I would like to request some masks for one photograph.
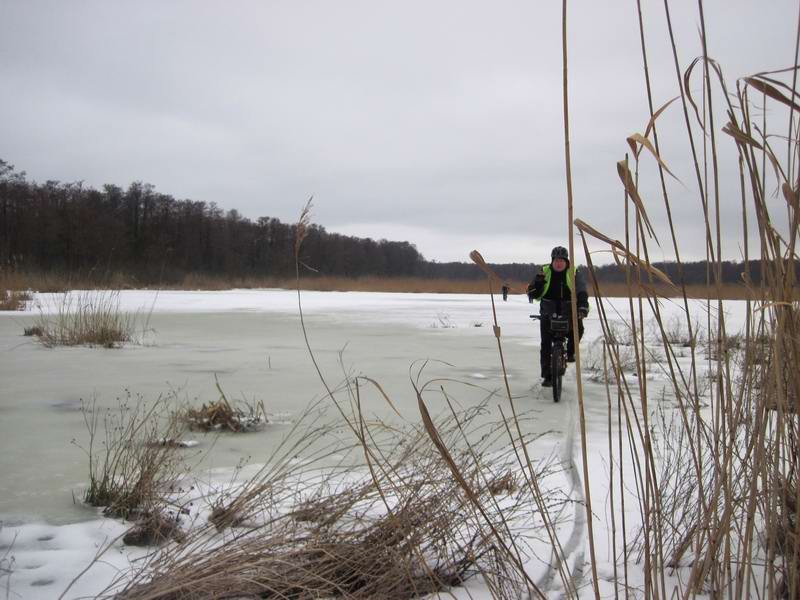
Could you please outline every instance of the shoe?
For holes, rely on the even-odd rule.
[[[569,363],[573,363],[575,362],[575,358],[574,354],[567,356],[567,362]]]
[[[552,379],[548,377],[545,377],[542,382],[542,387],[552,387],[553,383],[552,384]]]

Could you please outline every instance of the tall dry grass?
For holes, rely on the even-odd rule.
[[[441,278],[364,276],[360,277],[316,276],[301,279],[300,286],[302,291],[315,291],[409,293],[483,294],[487,286],[483,280],[454,280]],[[148,286],[120,273],[101,282],[93,279],[72,277],[56,274],[16,274],[13,282],[8,284],[9,290],[35,290],[39,292],[64,292],[76,289],[89,290],[119,290],[148,288]],[[178,282],[162,282],[158,284],[159,289],[170,290],[190,290],[219,291],[235,289],[295,289],[297,284],[294,279],[275,277],[233,277],[191,273],[186,275]],[[759,289],[741,284],[726,283],[711,292],[726,300],[740,300],[755,299]],[[599,293],[606,297],[627,297],[628,290],[627,283],[603,282],[599,286]],[[682,297],[681,289],[655,282],[651,286],[654,294],[663,297]],[[685,286],[688,298],[708,298],[709,289],[707,285],[692,284]],[[512,289],[524,290],[529,282],[507,280]],[[800,287],[795,287],[795,298],[800,298]],[[17,291],[16,295],[27,292]]]
[[[486,403],[464,410],[449,396],[441,379],[424,380],[425,361],[411,368],[412,387],[422,408],[431,394],[446,402],[444,412],[432,416],[425,407],[423,423],[386,423],[363,412],[364,403],[379,401],[396,407],[379,383],[368,377],[347,375],[337,387],[330,384],[316,361],[303,316],[301,295],[298,287],[299,312],[309,356],[327,393],[298,419],[256,475],[241,484],[223,490],[211,500],[206,525],[188,532],[180,544],[167,545],[149,556],[144,563],[112,584],[103,596],[129,600],[192,598],[197,600],[227,597],[306,598],[411,598],[440,593],[480,575],[496,598],[516,598],[538,592],[536,584],[525,570],[537,524],[544,522],[549,533],[557,524],[567,498],[559,492],[545,492],[537,485],[559,469],[549,457],[520,458],[534,438],[518,429],[508,444],[509,420],[488,421]],[[298,223],[295,257],[298,253],[310,212],[310,202]],[[519,414],[515,424],[529,430],[528,415]],[[517,476],[522,463],[527,469]]]
[[[639,10],[646,91],[652,118],[643,131],[627,137],[632,153],[618,164],[623,196],[620,209],[624,230],[602,233],[581,220],[576,221],[590,269],[593,261],[587,240],[604,243],[627,269],[628,323],[633,334],[637,377],[627,375],[614,342],[614,329],[595,280],[598,314],[606,337],[608,379],[616,384],[609,388],[609,461],[631,467],[608,479],[610,514],[620,514],[629,489],[636,489],[640,527],[615,532],[613,556],[639,556],[644,572],[644,598],[689,597],[699,593],[717,597],[797,598],[800,594],[800,549],[797,545],[800,503],[798,406],[800,345],[797,286],[793,267],[797,254],[800,184],[797,164],[799,107],[795,102],[796,68],[745,78],[729,89],[720,66],[709,57],[702,2],[698,14],[703,54],[681,69],[674,41],[668,3],[664,4],[674,54],[676,87],[692,159],[695,196],[704,219],[707,255],[711,265],[706,289],[692,289],[681,280],[669,282],[651,266],[649,252],[658,235],[669,243],[680,265],[680,230],[672,221],[670,192],[674,186],[666,165],[672,157],[658,143],[658,118],[661,113],[652,99],[643,18]],[[745,262],[759,258],[766,274],[759,286],[745,280],[746,317],[744,331],[730,331],[722,300],[728,296],[720,278],[722,257],[738,242],[745,251]],[[679,356],[670,340],[676,327],[662,316],[658,298],[663,287],[674,287],[684,300],[683,329],[689,341],[690,359]],[[651,315],[660,333],[669,380],[666,388],[647,383],[646,315]],[[693,296],[707,299],[707,339],[699,344],[688,300]],[[644,189],[660,189],[666,226],[658,230],[651,226],[658,208],[653,198],[643,200]],[[741,238],[733,241],[721,223],[731,214],[740,216]],[[654,187],[640,178],[640,166],[653,160],[659,176]],[[719,146],[724,143],[734,145],[738,156],[734,164],[721,164]],[[741,192],[736,200],[721,197],[721,179],[728,178]],[[750,254],[749,228],[757,224],[756,256]],[[770,190],[780,190],[783,202],[775,207]],[[665,391],[676,408],[664,413]],[[703,386],[703,373],[709,373],[711,386]],[[582,431],[583,447],[589,443]]]
[[[114,408],[102,408],[94,402],[81,406],[89,440],[83,445],[73,442],[86,453],[88,464],[88,485],[83,494],[83,501],[90,506],[103,507],[104,515],[127,518],[149,515],[160,512],[167,490],[182,473],[182,460],[174,441],[180,438],[183,428],[181,422],[172,415],[166,398],[162,397],[147,405],[142,398],[132,398],[129,392]]]
[[[23,291],[17,291],[0,287],[0,311],[15,311],[24,310],[29,302],[32,300],[32,296],[29,292]]]
[[[0,267],[0,311],[11,311],[24,310],[28,302],[32,300],[32,296],[30,292],[30,287],[24,286],[18,277],[16,271],[14,271]]]
[[[73,273],[55,270],[39,270],[23,271],[18,269],[10,270],[0,270],[0,288],[18,291],[33,291],[41,293],[60,293],[78,289],[87,290],[103,289],[108,290],[136,289],[146,287],[134,277],[122,272],[107,273],[102,276],[92,272],[88,273]]]
[[[729,90],[721,68],[708,54],[702,1],[697,7],[703,55],[681,68],[674,41],[668,1],[663,5],[675,62],[676,112],[682,108],[695,197],[703,220],[709,269],[707,286],[692,289],[679,276],[674,282],[651,264],[650,252],[657,239],[661,255],[669,246],[681,266],[680,230],[673,221],[671,193],[676,185],[667,166],[671,157],[658,141],[659,119],[671,102],[657,106],[652,96],[644,21],[637,1],[646,95],[652,117],[642,130],[625,138],[632,151],[616,164],[621,184],[620,231],[603,232],[573,216],[570,170],[566,5],[564,0],[564,101],[568,220],[578,231],[590,272],[603,333],[601,385],[605,387],[607,402],[607,478],[602,490],[590,486],[589,447],[596,449],[599,439],[586,433],[580,350],[577,354],[577,398],[588,538],[580,543],[587,548],[591,572],[576,564],[561,576],[564,596],[579,597],[574,578],[592,585],[593,596],[600,598],[599,552],[604,551],[593,542],[593,526],[603,526],[596,514],[610,514],[609,539],[615,597],[688,598],[699,594],[714,598],[800,598],[800,451],[800,314],[794,268],[800,236],[800,103],[796,91],[799,52],[790,58],[793,68],[746,77]],[[626,284],[616,292],[628,300],[624,343],[605,303],[607,285],[597,282],[590,245],[612,254],[626,270]],[[746,272],[743,290],[726,289],[721,280],[721,260],[737,243],[743,248]],[[747,300],[744,329],[730,330],[723,300],[733,297]],[[662,315],[659,299],[666,295],[681,298],[684,313],[678,324]],[[652,383],[647,376],[656,338],[667,384]],[[705,338],[701,339],[688,300],[695,296],[706,300]],[[722,225],[731,213],[741,219],[741,237],[735,241]],[[759,259],[764,268],[763,282],[756,285],[748,278],[748,263]],[[721,164],[719,146],[725,141],[738,153],[733,164]],[[654,186],[642,181],[643,163],[652,160],[658,173]],[[720,191],[723,177],[739,189],[740,197],[723,199]],[[562,564],[559,536],[552,536],[557,566]],[[495,323],[500,362],[504,365],[499,326]],[[655,187],[661,202],[643,196]],[[438,449],[446,457],[450,450],[442,443]],[[512,414],[515,400],[506,388]],[[758,240],[748,239],[755,224]],[[436,427],[429,425],[430,436],[436,440]],[[778,203],[772,200],[772,191],[779,190]],[[629,577],[634,568],[644,576]]]
[[[735,300],[768,301],[770,292],[767,288],[752,285],[727,283],[710,286],[706,284],[686,284],[682,286],[669,285],[656,281],[642,281],[642,285],[646,287],[645,295],[650,297],[671,298],[681,298],[708,300]],[[627,283],[607,282],[598,282],[596,290],[591,290],[590,295],[594,297],[617,298],[628,298],[630,293],[630,287]],[[794,300],[800,300],[800,287],[795,286],[791,293]]]
[[[163,546],[131,572],[123,574],[102,596],[128,600],[187,598],[256,597],[294,598],[325,597],[362,598],[412,598],[445,591],[479,575],[485,579],[497,598],[517,598],[531,587],[519,565],[530,550],[522,532],[537,521],[538,513],[526,488],[511,475],[518,465],[513,453],[502,452],[498,443],[505,435],[505,423],[485,423],[485,404],[457,414],[446,412],[434,419],[444,444],[466,449],[455,457],[455,464],[476,494],[475,500],[489,508],[479,514],[422,425],[383,423],[360,413],[360,403],[379,391],[361,377],[344,380],[331,397],[312,405],[296,422],[256,475],[224,491],[214,502],[206,525],[187,532],[181,543]],[[536,461],[536,473],[543,479],[556,470],[549,460]],[[560,494],[550,494],[545,500],[553,512],[565,502]],[[341,417],[330,419],[332,411]]]
[[[52,300],[50,305],[39,305],[40,311],[32,328],[38,341],[47,347],[84,345],[114,348],[128,342],[134,342],[137,329],[138,315],[121,311],[119,291],[87,290],[78,292],[68,292]]]
[[[11,577],[15,570],[15,558],[12,553],[13,547],[13,543],[4,549],[2,556],[0,556],[0,587],[5,589],[5,596],[10,598],[10,587]],[[2,529],[2,525],[0,525],[0,532]],[[1,582],[5,579],[4,583]]]
[[[566,5],[565,0],[563,46],[565,138],[569,221],[578,228],[596,297],[597,315],[604,332],[602,388],[606,393],[607,429],[603,434],[608,470],[602,491],[589,485],[589,447],[598,441],[587,433],[582,387],[578,386],[582,475],[573,519],[583,514],[587,524],[590,571],[567,560],[569,551],[559,538],[559,499],[545,493],[547,470],[530,455],[524,421],[505,377],[507,407],[489,434],[478,432],[439,382],[423,383],[416,373],[411,377],[423,424],[403,433],[365,418],[361,408],[367,390],[391,403],[378,384],[366,377],[349,378],[341,388],[329,386],[311,353],[331,407],[340,413],[342,439],[304,433],[257,476],[216,506],[209,528],[187,544],[171,546],[155,556],[120,590],[119,598],[212,598],[230,594],[273,597],[412,597],[461,583],[467,573],[482,574],[494,597],[545,597],[548,591],[530,578],[516,526],[530,516],[551,547],[553,579],[567,598],[581,597],[590,582],[595,597],[600,597],[599,548],[592,541],[593,528],[603,525],[597,515],[607,513],[615,597],[800,598],[800,403],[800,315],[793,269],[800,232],[799,133],[795,67],[785,72],[757,74],[728,89],[720,67],[709,57],[702,2],[698,5],[702,55],[687,65],[678,60],[668,3],[664,3],[668,37],[674,48],[676,100],[670,110],[681,111],[691,158],[692,191],[703,219],[707,254],[712,266],[703,296],[707,302],[706,337],[700,340],[688,300],[692,294],[680,276],[673,282],[651,265],[650,252],[656,238],[681,261],[680,231],[672,220],[670,150],[658,144],[659,118],[668,107],[653,100],[643,15],[639,12],[646,95],[652,120],[626,139],[632,152],[619,160],[621,230],[602,232],[572,215],[569,142]],[[726,319],[720,261],[734,241],[722,234],[724,216],[732,211],[741,216],[744,260],[761,259],[765,275],[761,285],[746,282],[746,316],[743,331],[730,331]],[[620,341],[594,273],[589,240],[611,250],[626,270],[628,344]],[[292,458],[313,448],[316,456],[343,455],[341,472],[352,475],[350,453],[357,452],[368,474],[330,492],[338,480],[323,475],[318,490],[306,488],[314,459],[293,468],[303,483],[302,493],[287,477]],[[666,385],[654,385],[646,376],[652,351],[649,318],[654,321],[667,375]],[[664,288],[683,301],[683,328],[663,317],[658,299]],[[646,195],[641,167],[645,160],[656,163],[658,204]],[[523,500],[501,503],[491,491],[506,489],[515,472]],[[732,178],[741,193],[734,203],[720,196],[720,178]],[[721,165],[718,147],[724,140],[738,151],[735,165]],[[431,393],[445,401],[451,412],[436,419],[429,410]],[[208,533],[250,523],[249,528],[214,543]],[[757,255],[750,256],[749,224],[757,223]],[[494,332],[505,374],[500,328],[495,317]],[[512,447],[510,454],[492,452],[501,439]],[[772,190],[780,190],[783,204],[776,208],[769,198]],[[641,587],[633,587],[632,569],[643,571]],[[685,332],[688,356],[677,351]],[[633,349],[623,366],[621,345]],[[298,226],[297,255],[304,227]],[[286,498],[303,498],[287,508]],[[578,382],[582,357],[577,351]]]

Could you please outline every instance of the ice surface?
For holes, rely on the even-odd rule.
[[[4,450],[0,455],[0,518],[6,523],[0,535],[0,551],[14,556],[11,592],[23,598],[55,598],[92,559],[99,546],[119,536],[127,526],[72,502],[86,480],[86,459],[79,445],[87,440],[80,402],[94,399],[100,407],[110,407],[128,392],[150,400],[173,391],[177,402],[198,403],[216,399],[215,374],[229,396],[262,399],[273,423],[261,433],[218,438],[194,434],[202,449],[214,448],[195,471],[206,477],[230,478],[232,467],[244,459],[255,467],[309,402],[324,393],[307,354],[299,322],[296,293],[284,290],[235,290],[226,292],[120,291],[120,309],[136,313],[143,343],[112,350],[76,347],[47,349],[22,336],[23,328],[58,305],[59,295],[37,295],[35,304],[23,313],[0,313],[0,435]],[[448,384],[461,405],[471,406],[502,387],[502,373],[493,329],[491,304],[487,295],[394,294],[302,292],[310,343],[326,377],[335,385],[346,371],[365,374],[381,383],[406,420],[420,418],[408,375],[415,361],[426,361],[427,376],[461,380],[470,385]],[[496,298],[510,388],[519,406],[540,411],[534,426],[540,431],[557,431],[538,452],[557,451],[583,471],[575,437],[577,418],[573,369],[567,373],[564,402],[556,406],[538,384],[538,327],[527,317],[537,309],[518,296],[505,303]],[[608,421],[605,387],[587,379],[584,385],[589,443],[590,486],[601,505],[608,487],[607,441]],[[117,543],[67,597],[96,593],[128,559],[129,552]],[[743,301],[724,303],[728,332],[740,330],[745,312]],[[391,407],[376,393],[364,398],[366,413],[392,419]],[[587,359],[601,332],[594,307],[581,348]],[[596,532],[603,579],[612,575],[607,532]],[[608,317],[626,326],[628,301],[613,300],[607,304]],[[705,302],[690,302],[695,321],[704,329],[709,314]],[[682,301],[662,301],[665,323],[682,312]],[[492,401],[495,407],[508,404],[503,392]],[[485,590],[470,589],[475,598],[488,597]],[[657,365],[648,377],[660,378]],[[454,327],[440,327],[443,317]],[[604,589],[613,596],[613,584]],[[651,325],[645,334],[655,335]]]

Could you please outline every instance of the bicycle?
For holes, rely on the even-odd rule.
[[[562,378],[565,373],[567,364],[567,353],[568,335],[570,334],[571,326],[569,318],[554,313],[550,318],[551,344],[551,364],[550,371],[552,382],[552,389],[554,402],[559,403],[562,389]],[[541,320],[541,315],[530,315],[530,319]]]

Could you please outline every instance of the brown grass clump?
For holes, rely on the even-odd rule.
[[[495,496],[515,493],[518,489],[517,478],[514,472],[509,471],[501,475],[496,477],[488,482],[488,487],[489,493]]]
[[[266,421],[260,408],[247,413],[233,406],[225,400],[221,399],[217,401],[202,405],[199,409],[188,408],[182,418],[191,430],[208,432],[215,431],[227,431],[237,433],[255,431],[263,427]]]
[[[189,407],[178,416],[191,430],[208,432],[217,431],[225,431],[239,433],[256,431],[262,428],[268,421],[263,402],[245,401],[234,405],[228,400],[217,380],[216,385],[221,397],[216,401],[204,404],[198,409]]]
[[[180,526],[178,515],[167,515],[162,511],[158,510],[141,516],[122,538],[123,544],[131,546],[159,546],[171,541],[182,542],[185,536]]]
[[[209,523],[218,531],[224,531],[225,529],[237,527],[244,525],[245,521],[238,513],[235,506],[225,506],[222,504],[217,504],[212,510],[208,518]]]
[[[118,347],[124,343],[135,341],[134,334],[136,326],[136,316],[120,311],[119,291],[66,293],[54,307],[49,307],[50,313],[45,312],[44,307],[35,324],[39,331],[38,340],[47,347],[84,345],[108,348]]]
[[[0,311],[16,311],[25,309],[27,302],[31,301],[32,297],[30,293],[25,291],[5,290],[0,288]]]
[[[7,269],[0,266],[0,311],[17,311],[25,309],[28,302],[32,301],[32,293],[28,290],[35,289],[25,284],[15,269]]]
[[[169,417],[165,402],[161,397],[149,406],[140,398],[132,399],[129,394],[115,409],[102,409],[95,403],[81,406],[89,437],[87,448],[80,446],[88,456],[89,484],[83,495],[84,502],[92,506],[103,507],[105,515],[126,518],[138,515],[153,515],[158,513],[163,496],[181,472],[181,459],[175,445],[159,443],[165,439],[175,439],[181,435],[181,429],[176,419]]]

